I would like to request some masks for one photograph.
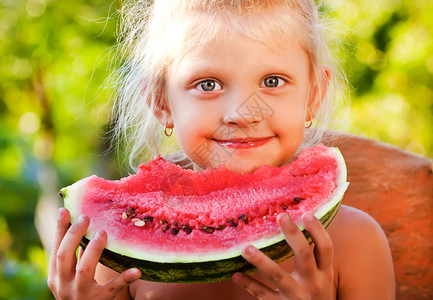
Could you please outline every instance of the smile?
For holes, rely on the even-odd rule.
[[[270,141],[273,137],[264,137],[259,138],[244,138],[240,139],[220,140],[214,139],[214,141],[218,143],[220,146],[229,148],[240,149],[244,149],[260,147]]]

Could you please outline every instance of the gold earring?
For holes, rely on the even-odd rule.
[[[310,118],[311,119],[307,121],[305,127],[305,129],[307,129],[311,127],[312,124],[313,126],[313,120],[314,118],[311,114],[311,112],[309,112],[308,115]]]
[[[168,137],[170,137],[172,134],[174,130],[174,129],[173,127],[168,129],[170,130],[168,132],[167,130],[168,126],[167,128],[168,123],[167,122],[164,126],[164,134]]]

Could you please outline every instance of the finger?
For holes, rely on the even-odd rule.
[[[102,252],[105,247],[107,240],[107,236],[105,231],[98,231],[90,241],[82,255],[76,268],[76,278],[78,286],[84,286],[89,283],[92,283],[95,276],[96,267],[101,256]]]
[[[74,275],[77,261],[76,256],[76,251],[79,245],[82,238],[85,234],[89,223],[89,218],[86,216],[80,216],[77,222],[70,226],[69,230],[68,230],[61,243],[57,252],[57,271],[59,275],[60,280],[70,280]]]
[[[104,294],[108,297],[112,297],[117,295],[118,294],[125,288],[130,284],[140,278],[141,274],[140,270],[136,269],[137,268],[133,268],[125,271],[120,274],[114,278],[104,285],[103,290]]]
[[[52,245],[50,256],[49,270],[47,280],[47,285],[54,294],[56,290],[57,276],[57,255],[58,249],[68,229],[69,225],[69,211],[63,207],[58,210],[57,225],[56,232],[54,237],[54,241]]]
[[[58,249],[68,229],[69,225],[69,212],[68,210],[64,208],[60,208],[58,211],[58,215],[56,232],[50,255],[50,260],[49,273],[51,274],[55,274],[57,269],[56,264],[57,255]]]
[[[325,270],[332,267],[333,261],[333,246],[332,241],[329,235],[321,223],[314,215],[311,211],[302,215],[302,220],[305,228],[309,233],[315,245],[314,250],[314,254],[316,262],[317,268],[320,270]]]
[[[313,253],[312,249],[304,235],[293,220],[285,212],[277,216],[277,221],[285,236],[287,242],[294,251],[294,256],[295,268],[298,273],[302,276],[310,277],[315,275],[316,270],[316,264]]]
[[[294,279],[288,274],[275,262],[270,258],[253,246],[249,245],[243,250],[242,255],[245,259],[256,267],[260,271],[282,292],[289,295],[292,287],[295,283]]]
[[[252,295],[259,299],[267,299],[276,298],[278,295],[278,291],[273,290],[267,286],[258,281],[251,277],[245,274],[237,272],[239,273],[233,273],[232,279],[235,283],[241,287],[246,290]]]

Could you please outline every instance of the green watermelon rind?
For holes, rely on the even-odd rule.
[[[104,249],[100,262],[104,265],[119,272],[135,267],[141,270],[142,274],[141,279],[149,281],[173,283],[184,283],[215,282],[229,280],[234,272],[242,272],[251,274],[257,271],[255,267],[249,263],[240,255],[234,257],[213,261],[183,263],[181,262],[171,263],[157,262],[137,259],[108,250]],[[260,250],[273,260],[280,263],[294,255],[292,250],[283,237],[283,239]],[[320,220],[325,228],[329,225],[338,211],[341,202],[338,202],[335,207]],[[303,232],[310,244],[313,240],[304,229]],[[81,245],[85,248],[90,240],[83,238]]]
[[[184,283],[203,282],[212,282],[230,279],[233,272],[240,272],[253,273],[257,269],[242,258],[241,253],[246,244],[229,251],[218,253],[201,253],[195,256],[190,254],[186,257],[184,253],[170,255],[138,251],[118,245],[109,238],[100,260],[101,264],[120,272],[132,267],[139,268],[142,272],[142,279],[151,281]],[[328,148],[327,150],[336,159],[340,173],[336,182],[337,186],[328,201],[317,209],[314,214],[326,228],[331,222],[338,211],[344,194],[348,186],[346,181],[347,173],[344,159],[338,148]],[[254,242],[250,243],[277,262],[282,262],[293,255],[293,251],[284,239],[284,235],[280,232],[271,237],[266,237]],[[77,199],[81,199],[84,192],[87,181],[96,176],[90,176],[64,188],[60,192],[64,200],[64,205],[70,212],[72,224],[80,214],[79,207]],[[92,234],[89,230],[81,242],[82,246],[86,247]],[[297,225],[311,244],[311,239],[301,224]]]

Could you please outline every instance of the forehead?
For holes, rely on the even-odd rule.
[[[212,43],[221,43],[243,37],[257,42],[277,51],[282,51],[286,48],[294,45],[295,43],[305,49],[303,39],[302,28],[292,12],[289,10],[280,11],[276,10],[265,11],[260,14],[236,14],[229,11],[211,15],[205,14],[202,12],[192,12],[173,22],[168,31],[170,38],[172,53],[173,55],[171,60],[175,63],[181,60],[186,55],[202,50]]]
[[[233,35],[233,36],[211,40],[208,44],[202,46],[194,49],[183,55],[182,58],[173,63],[173,67],[188,67],[204,68],[214,66],[216,70],[220,64],[241,66],[250,65],[260,66],[261,69],[270,69],[276,66],[286,66],[303,63],[304,65],[308,65],[308,55],[302,48],[299,42],[296,38],[289,38],[274,44],[268,44],[264,42],[255,40],[246,36],[240,35]]]

